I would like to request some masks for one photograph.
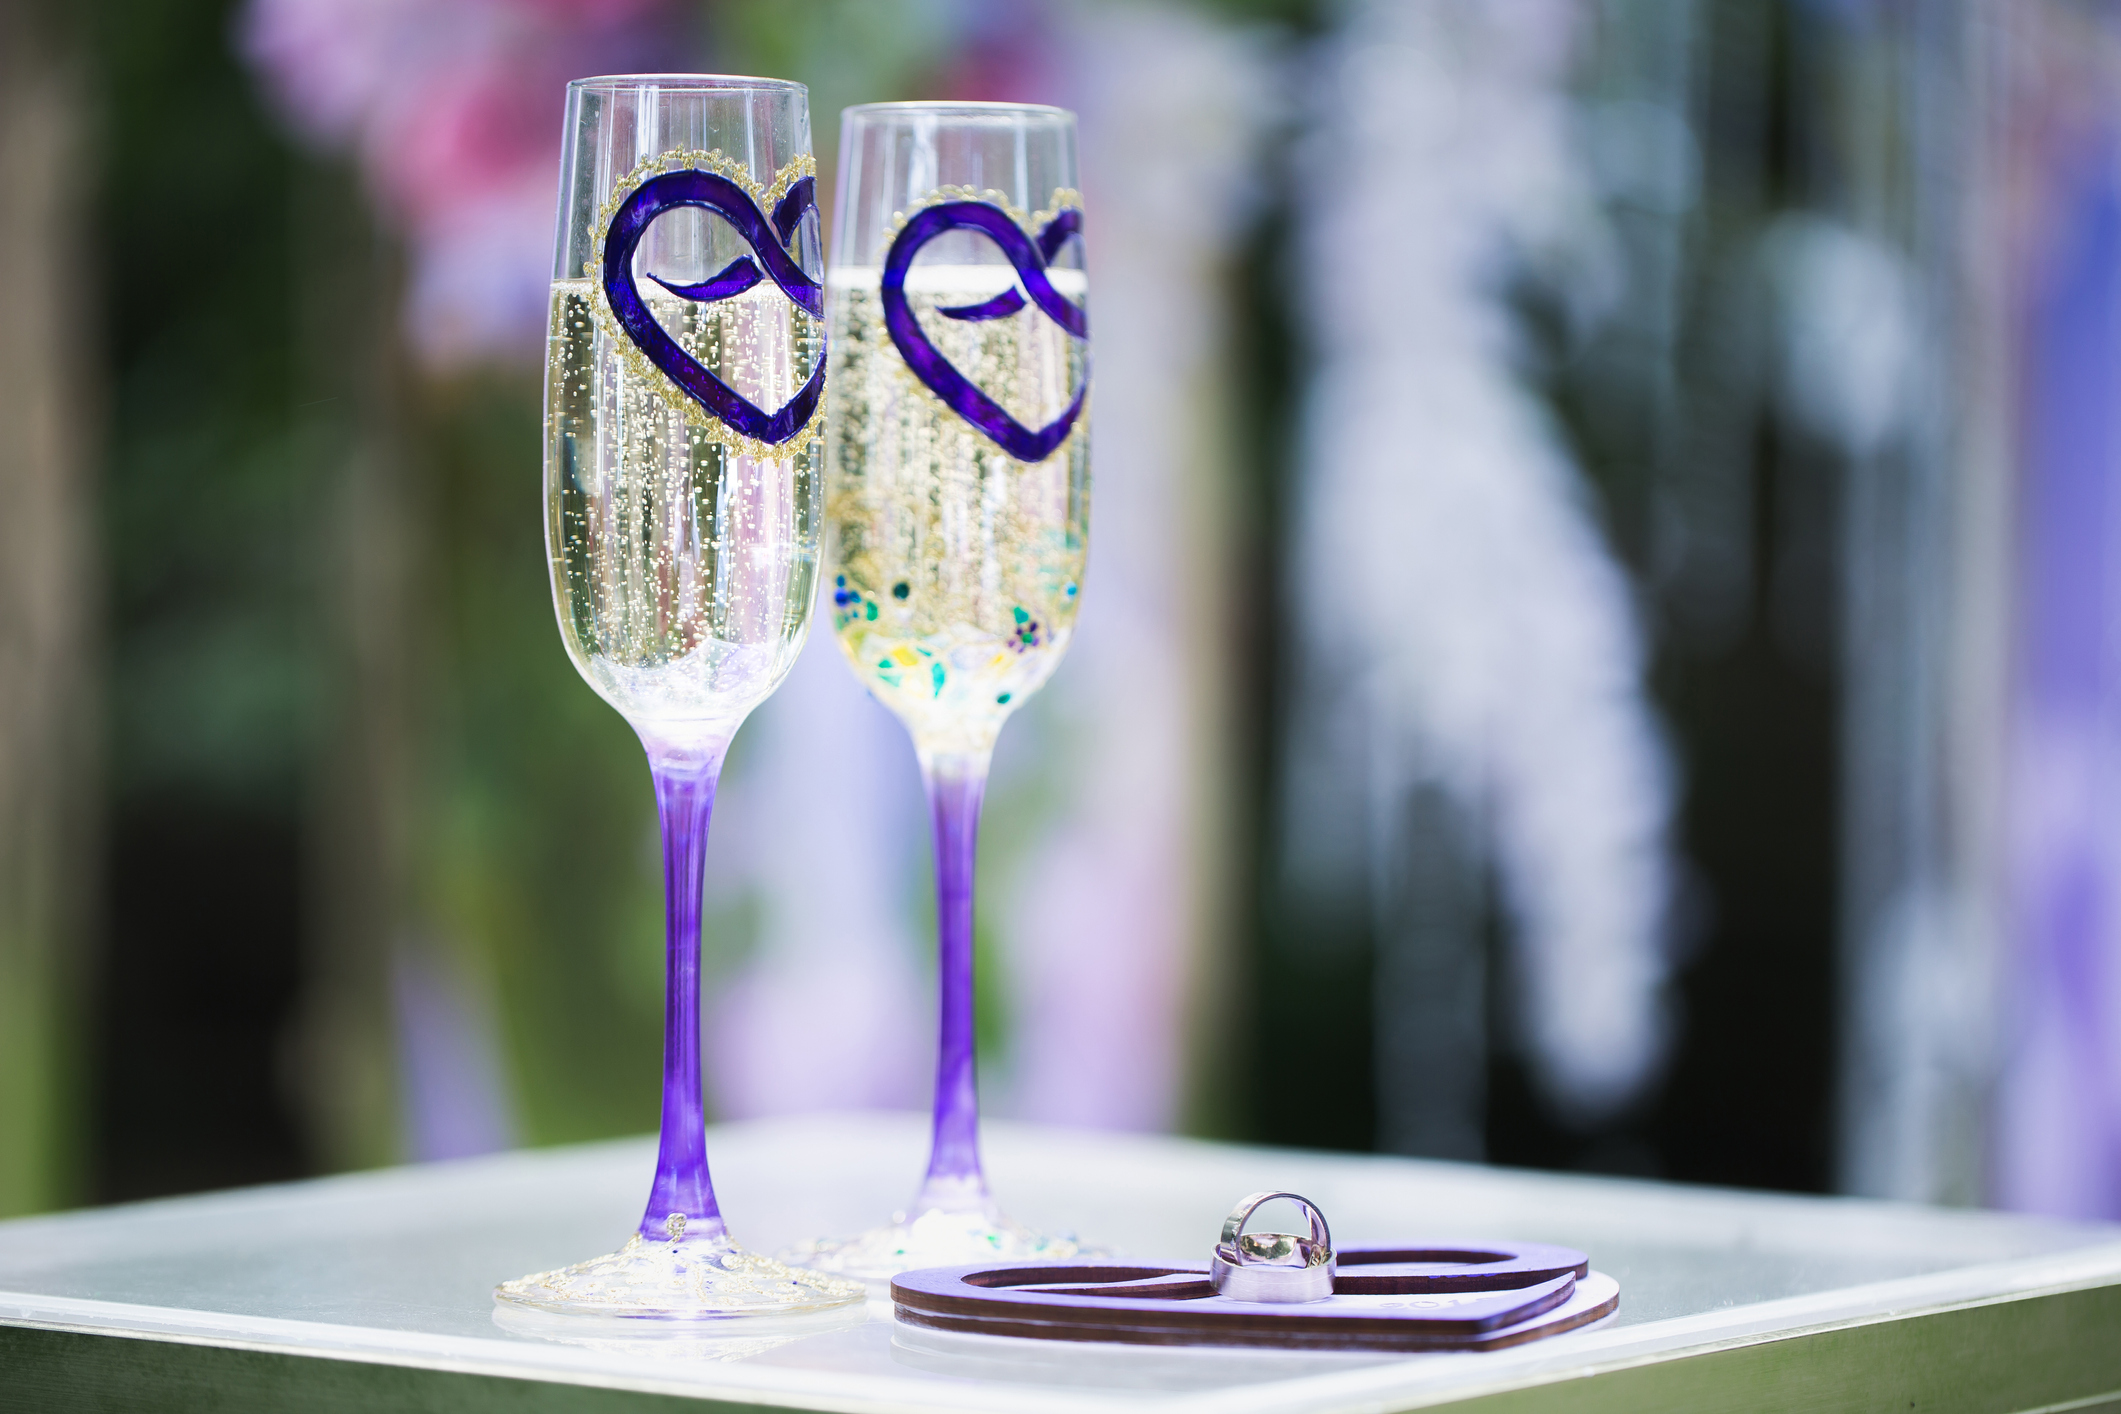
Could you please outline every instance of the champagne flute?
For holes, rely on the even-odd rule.
[[[939,939],[940,1035],[929,1168],[909,1210],[858,1238],[813,1243],[787,1259],[874,1281],[910,1268],[1002,1257],[1066,1258],[1080,1254],[1072,1239],[1040,1237],[1000,1214],[981,1170],[975,1073],[972,899],[977,828],[992,749],[1003,722],[1051,676],[1073,633],[1085,562],[1089,489],[1087,321],[1073,114],[1054,107],[987,103],[870,104],[845,111],[832,268],[827,280],[834,356],[827,415],[827,516],[837,548],[831,588],[837,639],[858,677],[911,733],[931,806]]]
[[[663,837],[668,957],[660,1153],[645,1215],[620,1252],[500,1285],[501,1303],[568,1313],[694,1319],[815,1311],[862,1301],[864,1288],[744,1251],[730,1236],[714,1196],[705,1153],[699,1026],[699,932],[704,842],[719,772],[734,731],[783,679],[801,647],[815,594],[825,341],[806,89],[795,82],[715,76],[657,75],[581,79],[569,85],[546,374],[545,529],[555,607],[566,648],[581,676],[633,726],[648,753]]]

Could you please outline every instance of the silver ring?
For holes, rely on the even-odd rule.
[[[1210,1264],[1210,1282],[1217,1293],[1231,1300],[1284,1304],[1318,1301],[1332,1296],[1337,1265],[1326,1220],[1318,1208],[1300,1195],[1279,1191],[1255,1193],[1241,1200],[1226,1218]],[[1245,1234],[1243,1228],[1258,1207],[1274,1199],[1289,1199],[1302,1209],[1310,1226],[1308,1237],[1284,1233]]]

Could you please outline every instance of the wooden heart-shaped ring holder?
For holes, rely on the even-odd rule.
[[[1238,1301],[1215,1292],[1206,1266],[1090,1265],[1002,1266],[990,1263],[904,1272],[891,1283],[896,1317],[909,1325],[947,1331],[1056,1340],[1309,1349],[1398,1351],[1498,1349],[1574,1329],[1609,1315],[1618,1308],[1618,1283],[1591,1269],[1583,1251],[1535,1243],[1483,1243],[1476,1247],[1454,1245],[1351,1248],[1339,1251],[1331,1296],[1297,1305]]]

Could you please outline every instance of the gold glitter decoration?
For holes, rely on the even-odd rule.
[[[652,177],[679,170],[703,170],[732,180],[766,213],[770,213],[797,180],[816,176],[815,158],[806,152],[777,170],[771,183],[761,186],[745,164],[729,157],[720,150],[676,149],[647,157],[616,183],[597,215],[593,248],[584,273],[590,287],[593,315],[600,330],[638,381],[657,390],[666,404],[713,440],[744,456],[773,460],[793,456],[808,449],[821,435],[822,418],[816,415],[789,441],[773,445],[747,436],[727,426],[687,394],[634,345],[619,324],[602,286],[605,244],[613,217],[628,198]],[[791,303],[791,318],[813,322],[812,315]]]
[[[623,1316],[706,1317],[718,1314],[766,1314],[837,1308],[866,1300],[866,1289],[859,1283],[792,1267],[729,1243],[723,1246],[647,1243],[636,1233],[619,1252],[564,1268],[504,1282],[494,1290],[497,1300],[540,1309]]]
[[[978,202],[998,208],[1023,230],[1035,243],[1041,230],[1065,209],[1081,211],[1083,207],[1082,193],[1074,188],[1055,188],[1046,208],[1028,214],[1012,203],[1006,194],[996,189],[977,189],[970,186],[946,185],[933,190],[916,202],[910,211],[895,212],[888,229],[894,235],[903,228],[912,215],[934,206],[957,201]]]

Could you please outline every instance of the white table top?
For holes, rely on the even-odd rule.
[[[1355,1410],[1432,1404],[1698,1352],[2016,1296],[2121,1283],[2121,1227],[2080,1227],[1996,1214],[1567,1176],[1390,1158],[1273,1150],[994,1123],[987,1130],[988,1170],[1006,1210],[1031,1225],[1073,1231],[1131,1257],[1201,1262],[1235,1198],[1267,1187],[1297,1190],[1320,1204],[1342,1246],[1493,1237],[1578,1246],[1622,1284],[1619,1314],[1588,1329],[1496,1353],[1393,1356],[1079,1345],[950,1335],[895,1326],[883,1302],[861,1319],[819,1318],[725,1335],[643,1340],[597,1325],[564,1344],[497,1326],[489,1293],[496,1281],[611,1251],[629,1232],[648,1188],[654,1143],[645,1139],[377,1172],[0,1223],[0,1324],[91,1332],[819,1410]],[[863,1113],[719,1126],[708,1137],[717,1188],[738,1239],[767,1253],[817,1233],[847,1233],[881,1219],[910,1195],[925,1157],[925,1117]]]

